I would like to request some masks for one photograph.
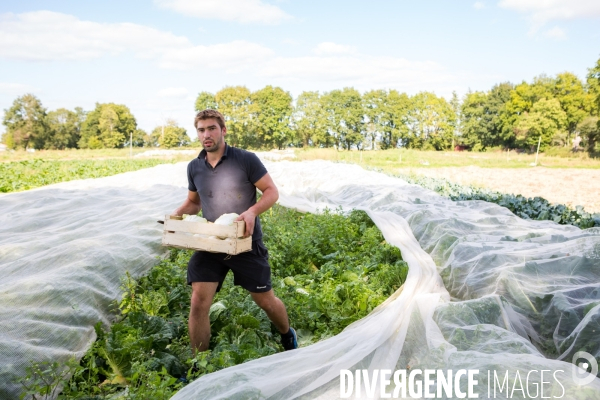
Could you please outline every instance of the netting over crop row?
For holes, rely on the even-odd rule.
[[[495,398],[538,398],[549,396],[565,398],[600,398],[600,380],[596,378],[585,386],[578,386],[578,369],[569,362],[576,351],[585,351],[599,358],[600,282],[600,229],[582,230],[549,222],[524,221],[497,205],[481,202],[452,202],[424,189],[378,173],[366,171],[357,166],[316,161],[299,163],[289,162],[272,163],[267,166],[280,189],[282,205],[312,212],[328,207],[360,208],[367,211],[388,242],[399,247],[410,269],[404,286],[376,310],[335,337],[306,348],[257,360],[202,377],[179,392],[174,399],[204,398],[335,399],[340,397],[340,371],[367,369],[372,377],[375,370],[479,370],[478,384],[475,389],[480,398],[487,398],[495,376],[508,379],[502,393],[497,386]],[[359,398],[368,398],[364,388]],[[374,398],[382,394],[376,389]],[[393,394],[393,385],[387,389]]]
[[[340,397],[340,370],[365,370],[372,375],[377,370],[479,370],[477,392],[480,398],[488,398],[488,372],[507,379],[511,395],[498,393],[495,398],[540,398],[539,387],[546,389],[542,396],[589,399],[600,398],[600,378],[580,387],[582,373],[570,362],[578,350],[600,357],[600,229],[582,230],[552,223],[520,220],[502,207],[483,202],[454,202],[398,179],[350,165],[322,162],[283,162],[265,163],[280,190],[280,204],[309,212],[338,207],[365,209],[390,243],[399,247],[410,268],[405,285],[377,309],[336,336],[306,348],[267,357],[201,377],[175,395],[175,399],[215,398],[332,399]],[[145,273],[160,252],[160,230],[155,219],[178,206],[186,193],[184,162],[102,179],[66,183],[42,189],[0,197],[2,216],[0,236],[0,398],[14,398],[19,389],[14,379],[23,376],[28,361],[58,360],[81,354],[93,339],[93,323],[111,320],[110,302],[119,297],[120,278],[128,271],[135,276]],[[538,371],[548,370],[545,380]]]
[[[0,340],[0,399],[17,399],[22,388],[15,380],[25,376],[25,369],[31,361],[67,361],[71,356],[81,357],[95,337],[93,325],[100,321],[108,325],[114,316],[111,303],[120,298],[121,280],[128,271],[134,276],[142,275],[155,263],[157,255],[164,251],[160,244],[161,230],[156,221],[158,217],[176,208],[186,194],[185,164],[166,165],[105,178],[67,182],[40,189],[0,196]]]

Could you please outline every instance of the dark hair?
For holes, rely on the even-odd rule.
[[[212,119],[216,119],[221,129],[225,128],[225,121],[223,115],[219,112],[215,110],[210,109],[206,109],[206,110],[201,111],[196,114],[194,122],[194,126],[196,129],[197,125],[197,122],[201,120]]]

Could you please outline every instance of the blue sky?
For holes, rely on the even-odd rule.
[[[194,100],[200,91],[215,92],[226,86],[243,85],[254,91],[268,85],[280,86],[295,96],[306,90],[326,91],[352,86],[362,92],[372,89],[396,89],[412,95],[422,91],[431,91],[448,98],[454,90],[461,96],[469,90],[488,90],[496,83],[530,81],[539,74],[555,75],[566,70],[583,78],[600,57],[600,2],[596,0],[397,1],[192,0],[156,0],[98,1],[62,0],[18,1],[5,0],[0,3],[0,112],[10,107],[15,98],[26,93],[34,93],[49,110],[80,107],[91,111],[97,102],[112,102],[128,105],[141,128],[150,131],[169,117],[193,133]]]

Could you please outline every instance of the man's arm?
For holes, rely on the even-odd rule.
[[[198,192],[188,191],[188,195],[181,206],[174,211],[174,215],[180,216],[183,214],[196,215],[200,211],[201,207],[200,196],[199,198]]]
[[[255,186],[262,192],[262,196],[257,203],[239,216],[236,220],[239,221],[245,221],[246,227],[245,237],[251,236],[253,233],[256,217],[273,206],[279,198],[278,190],[272,179],[267,172],[262,178],[255,183]]]

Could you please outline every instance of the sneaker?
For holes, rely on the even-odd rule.
[[[296,331],[291,327],[290,326],[289,330],[291,334],[289,337],[282,337],[281,342],[282,345],[285,351],[290,350],[296,349],[298,348],[297,337]]]

